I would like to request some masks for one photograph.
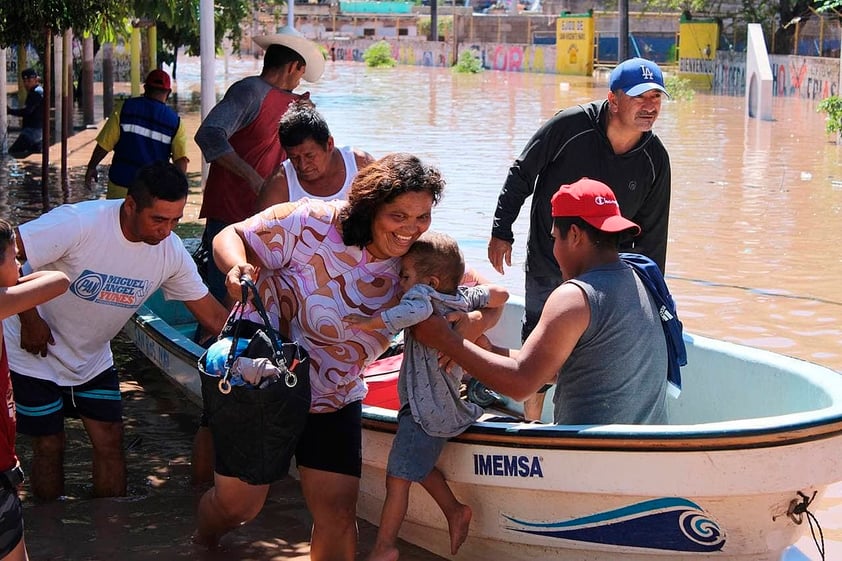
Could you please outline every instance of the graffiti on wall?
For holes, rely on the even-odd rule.
[[[833,95],[837,95],[839,84],[838,64],[834,64],[835,68],[824,65],[808,64],[808,60],[804,57],[789,57],[788,62],[772,62],[773,94],[777,96],[788,97],[799,97],[812,100],[820,100]]]
[[[773,95],[777,97],[798,97],[804,99],[818,101],[839,93],[839,62],[835,59],[813,57],[770,55]],[[717,58],[714,79],[714,94],[744,96],[746,78],[745,57],[727,54]]]
[[[469,49],[476,55],[485,69],[515,72],[555,72],[555,46],[475,43],[459,45],[461,50]],[[424,41],[402,41],[392,44],[392,55],[398,63],[434,67],[449,67],[452,63],[452,45],[444,42],[434,44]],[[334,45],[329,47],[332,60],[350,62],[363,62],[363,53],[373,42],[369,40],[353,40],[341,45]]]
[[[336,46],[338,47],[331,47],[331,53],[336,61],[357,62],[363,62],[363,49],[352,47]]]

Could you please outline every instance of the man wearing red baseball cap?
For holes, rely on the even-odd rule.
[[[114,151],[109,173],[107,198],[125,198],[128,186],[133,182],[138,170],[145,165],[157,161],[172,161],[181,171],[186,173],[188,161],[187,152],[187,136],[182,121],[175,111],[166,104],[172,88],[170,76],[162,69],[153,69],[144,80],[144,95],[128,99],[122,105],[118,105],[97,136],[97,144],[88,163],[85,179],[89,187],[97,178],[97,166],[110,151]]]
[[[441,318],[432,318],[415,327],[413,335],[423,344],[437,348],[490,388],[516,399],[527,399],[546,383],[555,383],[553,422],[559,424],[588,425],[597,424],[663,424],[667,422],[666,402],[668,353],[656,303],[633,269],[619,258],[619,243],[640,233],[641,227],[621,215],[617,200],[611,189],[600,181],[583,178],[569,185],[562,185],[551,198],[553,253],[565,281],[550,294],[535,328],[525,340],[520,351],[497,348],[487,351],[464,339]]]

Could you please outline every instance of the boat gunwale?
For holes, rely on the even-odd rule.
[[[842,434],[842,412],[837,408],[827,408],[835,414],[815,415],[802,421],[770,425],[769,421],[781,421],[788,417],[798,416],[803,419],[803,414],[792,414],[762,418],[766,423],[759,426],[728,427],[723,425],[739,424],[741,420],[712,422],[689,425],[602,425],[598,426],[538,425],[521,422],[478,422],[450,441],[466,444],[535,449],[603,450],[624,451],[708,451],[776,447],[829,438]],[[188,338],[183,336],[149,307],[143,305],[130,321],[156,344],[186,363],[196,364],[203,348]],[[362,429],[393,434],[397,428],[397,411],[363,404]],[[176,338],[167,337],[167,333],[178,334]]]
[[[778,427],[708,431],[692,430],[663,431],[661,425],[651,425],[652,431],[639,431],[640,426],[630,425],[622,426],[632,430],[611,429],[599,425],[599,432],[587,432],[594,427],[562,425],[517,426],[525,423],[477,422],[460,435],[451,438],[450,442],[498,447],[509,447],[529,449],[662,452],[666,451],[693,452],[778,447],[831,438],[842,435],[842,415],[831,420],[823,419],[807,424]],[[383,409],[363,406],[363,429],[394,434],[397,429],[397,421],[388,414],[380,413]],[[681,427],[705,427],[701,425],[686,425]]]

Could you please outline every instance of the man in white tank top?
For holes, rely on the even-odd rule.
[[[280,141],[288,157],[265,182],[258,196],[256,212],[276,204],[290,202],[305,198],[329,200],[346,198],[351,183],[358,170],[374,161],[373,157],[364,151],[349,147],[336,148],[325,119],[311,105],[295,104],[285,113],[279,124]]]

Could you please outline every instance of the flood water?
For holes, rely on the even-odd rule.
[[[842,151],[824,131],[824,115],[815,112],[815,102],[774,97],[773,123],[745,118],[744,99],[698,94],[693,101],[666,101],[655,129],[668,149],[672,162],[673,184],[667,276],[685,326],[694,333],[763,348],[842,369],[842,292],[838,287],[842,272],[842,245],[837,243],[842,207]],[[537,127],[560,108],[604,97],[607,84],[605,74],[592,78],[487,71],[478,75],[460,75],[441,68],[401,67],[373,70],[354,63],[328,63],[324,77],[316,84],[303,84],[327,120],[338,145],[353,145],[378,156],[395,151],[412,152],[440,167],[448,183],[443,201],[435,211],[433,227],[457,236],[471,265],[517,294],[522,294],[528,208],[524,208],[515,229],[514,264],[502,278],[487,264],[486,249],[496,198],[508,168]],[[179,61],[176,96],[190,136],[198,125],[199,60],[185,59]],[[40,212],[40,192],[34,184],[23,186],[12,177],[10,188],[0,190],[0,215],[19,221]],[[234,79],[259,72],[259,61],[233,58],[227,64],[217,61],[216,84],[219,96]],[[71,172],[71,199],[100,196],[81,187],[82,168]],[[200,154],[193,144],[190,171],[199,171]],[[12,165],[0,173],[19,174],[23,168]],[[53,200],[61,202],[61,192],[56,187]]]
[[[824,131],[824,115],[816,112],[815,104],[798,99],[774,98],[773,123],[746,118],[744,99],[698,94],[693,101],[666,101],[655,129],[670,153],[673,174],[667,276],[681,316],[689,332],[780,352],[842,370],[842,245],[837,241],[842,221],[842,151]],[[338,144],[357,146],[379,157],[391,151],[410,151],[440,167],[448,183],[443,201],[435,211],[433,226],[459,238],[470,264],[515,293],[522,294],[528,208],[524,208],[515,229],[514,265],[502,278],[487,263],[486,250],[496,198],[510,164],[539,125],[561,108],[606,96],[607,77],[588,78],[494,72],[471,75],[452,74],[448,69],[399,67],[391,69],[368,69],[353,63],[328,64],[323,80],[308,87],[319,110],[325,115]],[[180,65],[179,89],[198,91],[196,65]],[[253,59],[229,63],[231,75],[255,72]],[[218,83],[222,92],[225,84],[221,60]]]
[[[655,127],[672,159],[673,191],[667,277],[687,331],[767,349],[842,369],[842,245],[837,241],[842,207],[841,149],[824,133],[824,120],[813,104],[797,99],[774,98],[773,123],[746,119],[743,99],[699,94],[692,101],[666,101]],[[514,264],[502,278],[491,269],[485,255],[496,198],[510,164],[538,126],[561,108],[604,97],[608,79],[493,72],[461,76],[439,68],[368,69],[355,63],[328,63],[324,78],[318,84],[304,85],[327,120],[338,144],[360,147],[378,157],[393,151],[413,152],[441,169],[448,184],[443,201],[434,212],[434,227],[459,238],[469,263],[516,294],[522,294],[528,208],[524,208],[515,229]],[[118,501],[87,500],[89,454],[78,426],[71,425],[72,448],[68,453],[68,500],[58,505],[35,505],[27,498],[27,539],[33,559],[101,559],[112,545],[140,560],[154,554],[167,559],[211,559],[188,545],[196,496],[189,484],[189,448],[197,411],[157,377],[128,344],[117,345],[123,370],[130,466],[129,479],[131,497]],[[289,484],[273,494],[260,521],[238,532],[228,552],[215,558],[245,559],[306,558],[307,523],[300,497]],[[0,168],[0,215],[19,223],[40,213],[39,169],[8,160]],[[191,138],[198,124],[198,60],[180,60],[176,85],[179,107]],[[63,193],[54,180],[52,203],[102,197],[102,184],[89,191],[82,186],[83,168],[71,169],[69,193]],[[259,72],[259,62],[231,59],[227,77],[223,60],[217,62],[216,83],[220,96],[234,79]],[[200,155],[193,145],[189,172],[199,172]],[[434,559],[433,555],[409,551],[404,559]],[[362,524],[363,538],[374,535],[372,527]],[[830,539],[842,539],[839,530]]]

